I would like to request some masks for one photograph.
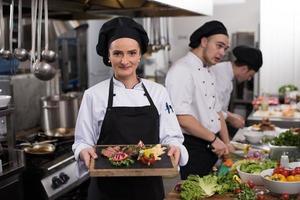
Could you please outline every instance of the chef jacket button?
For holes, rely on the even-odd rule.
[[[214,98],[215,98],[215,96],[211,96]]]
[[[213,85],[214,85],[214,83],[210,83]]]
[[[212,123],[214,120],[211,120]]]
[[[211,107],[208,108],[211,109]]]
[[[202,68],[198,68],[199,72],[201,69]]]
[[[206,81],[203,81],[203,85],[205,82]]]
[[[207,96],[207,94],[204,95]]]

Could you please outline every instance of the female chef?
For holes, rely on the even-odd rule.
[[[112,67],[114,74],[112,78],[99,83],[85,91],[78,116],[75,131],[75,141],[73,147],[74,154],[79,163],[84,163],[87,168],[91,159],[97,158],[94,148],[95,145],[114,144],[136,144],[141,140],[146,144],[155,144],[159,143],[171,145],[168,151],[168,156],[174,156],[176,162],[180,165],[186,165],[188,158],[187,150],[182,144],[183,140],[183,136],[174,112],[168,95],[166,89],[162,86],[154,82],[140,78],[136,75],[136,71],[142,56],[146,51],[149,40],[147,34],[141,25],[129,18],[119,17],[106,22],[100,29],[98,41],[96,48],[97,53],[103,57],[104,64]],[[91,179],[88,195],[88,199],[109,200],[133,200],[137,199],[150,200],[162,200],[164,197],[164,191],[162,177],[99,177]]]

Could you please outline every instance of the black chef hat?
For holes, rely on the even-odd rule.
[[[197,48],[200,44],[201,38],[204,37],[208,37],[212,35],[219,34],[223,34],[227,36],[228,36],[227,30],[225,26],[221,22],[214,20],[215,21],[211,21],[207,22],[199,28],[193,32],[191,36],[190,37],[190,41],[189,46],[192,48]]]
[[[115,40],[121,38],[125,38],[123,37],[130,38],[136,40],[139,44],[141,49],[141,53],[144,54],[147,50],[149,39],[147,34],[143,27],[132,19],[127,17],[117,17],[104,23],[99,32],[98,41],[98,45],[97,43],[96,50],[97,54],[103,57],[103,61],[105,65],[110,66],[112,65],[107,61],[109,61],[108,54],[109,45]]]
[[[244,64],[248,66],[248,68],[253,70],[257,72],[260,68],[262,66],[263,62],[262,54],[260,50],[255,48],[250,47],[243,45],[239,46],[238,46],[233,49],[233,53],[236,58],[236,62],[240,64]]]

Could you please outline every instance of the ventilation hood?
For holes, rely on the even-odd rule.
[[[113,16],[145,17],[179,16],[187,16],[212,15],[213,9],[213,0],[49,0],[49,17],[55,19],[67,20],[74,19],[94,19],[105,18]],[[30,12],[31,0],[22,0],[24,17],[30,17]],[[3,0],[6,7],[9,6],[10,0]]]

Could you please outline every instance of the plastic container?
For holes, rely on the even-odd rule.
[[[285,151],[281,156],[280,162],[280,166],[286,168],[288,168],[289,164],[289,158],[287,154],[286,153]]]

